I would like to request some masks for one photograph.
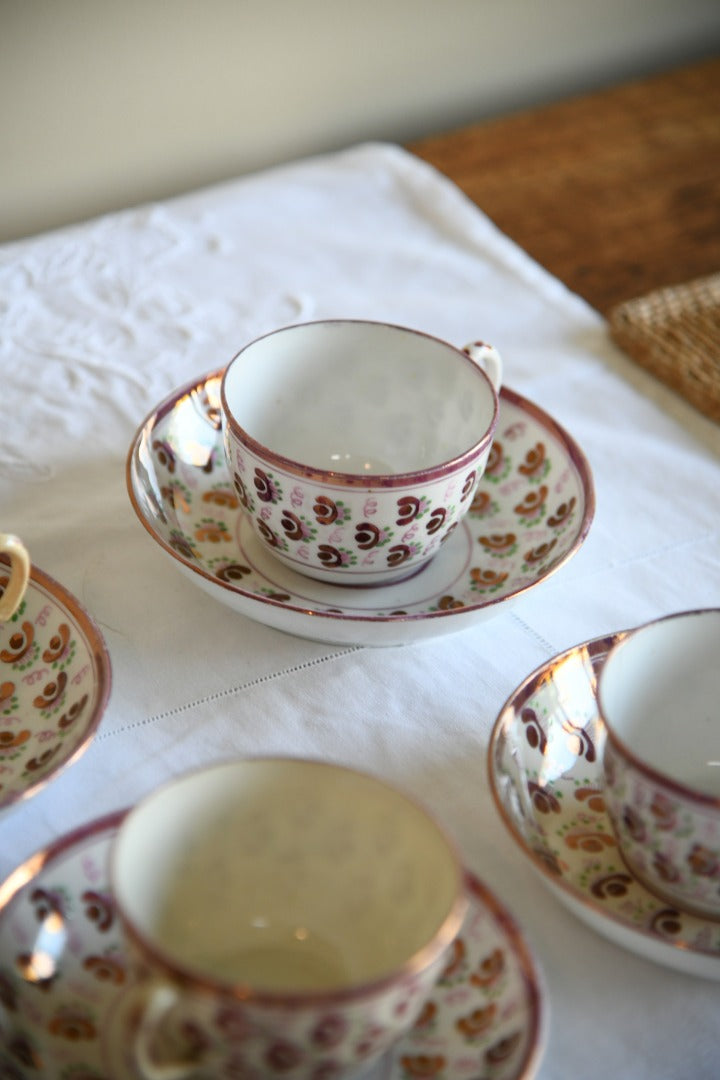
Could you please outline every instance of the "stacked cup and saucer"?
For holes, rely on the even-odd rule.
[[[564,652],[531,674],[509,698],[496,720],[489,749],[489,777],[497,809],[521,850],[559,900],[598,933],[652,961],[691,974],[720,981],[720,748],[718,703],[720,699],[720,609],[709,608],[668,615],[633,629],[598,638]]]

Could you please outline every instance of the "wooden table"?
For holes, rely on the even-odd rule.
[[[415,142],[407,148],[445,173],[507,234],[539,262],[605,315],[615,303],[720,270],[720,58],[654,77]]]

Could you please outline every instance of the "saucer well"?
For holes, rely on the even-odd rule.
[[[429,565],[414,577],[394,585],[372,588],[331,585],[300,575],[273,558],[257,540],[243,511],[223,454],[219,396],[222,371],[214,372],[175,392],[146,418],[135,435],[127,460],[127,483],[131,502],[142,525],[185,574],[207,592],[249,618],[299,636],[326,642],[363,645],[399,645],[464,629],[498,613],[564,565],[583,543],[594,516],[594,488],[588,463],[574,440],[542,410],[508,388],[501,391],[499,423],[487,467],[470,510]]]
[[[85,751],[97,729],[108,700],[111,681],[110,659],[101,633],[75,598],[60,584],[34,566],[24,596],[12,618],[0,624],[0,813],[34,794]],[[0,562],[0,592],[7,581],[6,567]]]
[[[109,1049],[113,1015],[130,983],[123,942],[108,883],[107,865],[110,846],[123,814],[117,813],[82,827],[24,862],[0,887],[0,1075],[15,1078],[114,1080],[117,1076]],[[415,1027],[367,1080],[404,1080],[418,1076],[435,1080],[526,1080],[535,1074],[542,1056],[547,1010],[535,961],[512,917],[486,887],[468,873],[469,910],[449,962]]]
[[[496,806],[512,836],[551,890],[575,915],[607,939],[650,960],[682,972],[720,980],[720,923],[681,912],[654,896],[632,876],[619,853],[604,802],[602,760],[605,730],[597,709],[597,677],[612,645],[624,635],[620,633],[594,640],[565,651],[531,674],[505,703],[494,726],[488,754],[489,779]]]

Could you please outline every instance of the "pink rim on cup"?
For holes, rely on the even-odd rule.
[[[673,614],[631,631],[613,647],[599,676],[598,705],[607,731],[604,760],[606,802],[620,852],[635,878],[665,901],[684,911],[720,919],[720,608]]]
[[[136,985],[124,1007],[125,1016],[142,1016],[136,1035],[130,1021],[120,1043],[130,1057],[126,1067],[149,1079],[195,1075],[197,1067],[218,1075],[284,1076],[289,1080],[310,1080],[320,1075],[346,1077],[383,1054],[413,1023],[446,960],[447,950],[459,931],[467,905],[460,861],[441,829],[420,805],[374,777],[338,765],[288,758],[233,760],[180,777],[147,796],[122,822],[111,856],[112,889],[133,964]]]
[[[284,327],[245,346],[228,365],[221,384],[224,445],[228,466],[243,507],[261,543],[291,569],[333,584],[384,585],[413,575],[431,559],[471,505],[472,496],[484,470],[497,421],[502,364],[496,350],[480,341],[461,350],[428,334],[388,324],[357,320],[331,320]]]

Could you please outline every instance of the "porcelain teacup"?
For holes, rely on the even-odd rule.
[[[432,817],[413,800],[374,777],[334,764],[287,758],[232,760],[182,776],[153,792],[131,810],[121,826],[111,854],[112,889],[132,962],[134,985],[122,1014],[141,1017],[134,1031],[130,1022],[124,1040],[132,1068],[145,1078],[236,1075],[311,1080],[352,1076],[384,1053],[413,1023],[446,960],[446,952],[459,931],[466,907],[462,870],[453,847]]]
[[[30,559],[27,550],[22,542],[17,536],[7,533],[0,533],[0,563],[9,566],[9,574],[0,592],[0,622],[10,619],[17,609],[25,592],[27,586],[30,570]]]
[[[384,585],[412,575],[428,563],[466,512],[485,467],[497,421],[502,362],[495,348],[478,341],[462,350],[428,334],[389,324],[358,320],[329,320],[284,327],[248,344],[227,366],[221,386],[224,446],[228,465],[243,507],[261,543],[291,569],[333,584]]]
[[[720,608],[672,614],[629,632],[613,647],[599,676],[598,704],[607,732],[604,754],[605,800],[621,854],[636,879],[670,905],[702,916],[720,918]]]

